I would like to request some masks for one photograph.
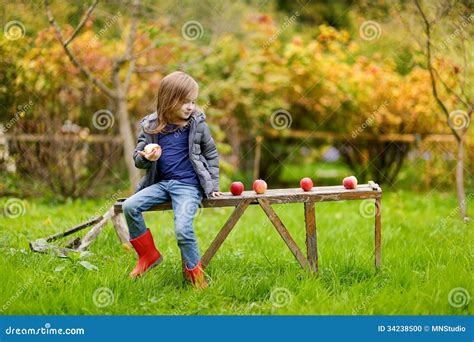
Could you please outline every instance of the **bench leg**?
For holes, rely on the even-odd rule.
[[[112,206],[102,217],[102,219],[97,223],[87,232],[78,248],[77,249],[78,251],[82,251],[86,249],[97,237],[106,225],[109,219],[113,216],[114,212],[114,210]]]
[[[381,198],[376,198],[375,203],[375,265],[376,269],[379,269],[381,265],[381,228],[382,230],[381,223]]]
[[[225,240],[250,203],[252,199],[243,199],[237,206],[221,230],[211,244],[201,259],[201,261],[203,268],[206,268],[212,258],[217,251]]]
[[[318,265],[317,242],[316,220],[315,215],[315,202],[305,202],[304,205],[305,216],[306,236],[307,257],[308,259],[310,271],[314,272],[318,272]]]
[[[296,243],[293,239],[284,225],[273,209],[268,201],[264,198],[259,198],[258,201],[260,205],[286,244],[297,260],[304,269],[308,269],[308,261],[303,254]]]
[[[127,226],[123,217],[121,214],[113,214],[111,218],[113,226],[119,239],[122,244],[127,250],[131,248],[129,231],[128,230]]]

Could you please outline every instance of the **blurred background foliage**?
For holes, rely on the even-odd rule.
[[[301,177],[312,176],[316,185],[338,184],[343,176],[353,173],[363,180],[371,179],[389,185],[421,190],[432,188],[453,188],[456,146],[454,142],[423,142],[422,137],[429,134],[450,134],[449,126],[433,100],[429,76],[417,37],[421,36],[421,24],[410,2],[376,1],[284,1],[146,1],[142,2],[135,51],[143,51],[137,61],[137,67],[161,66],[156,72],[133,74],[128,95],[129,111],[135,132],[140,118],[154,110],[156,94],[161,77],[179,68],[191,74],[200,84],[199,104],[205,111],[221,155],[222,190],[226,191],[231,180],[242,179],[249,190],[253,178],[257,136],[263,136],[259,176],[271,182],[270,187],[297,186]],[[108,191],[127,188],[128,182],[120,145],[114,138],[119,134],[117,124],[101,131],[92,125],[92,116],[99,110],[112,110],[109,99],[86,80],[67,58],[48,23],[42,1],[3,1],[0,10],[2,27],[15,19],[25,26],[24,36],[14,41],[0,34],[0,122],[9,127],[6,134],[76,135],[80,142],[10,141],[8,158],[3,158],[0,192],[70,197],[91,196]],[[123,51],[130,24],[130,1],[99,2],[91,18],[71,45],[78,59],[106,84],[111,84],[111,57],[118,51]],[[446,43],[451,30],[434,32],[440,44],[436,46],[435,65],[450,87],[455,89],[464,70],[462,58],[455,45]],[[51,7],[67,36],[79,22],[90,3],[79,1],[53,1]],[[275,131],[285,138],[267,137],[266,132],[275,128],[272,116],[277,111],[289,112],[290,126]],[[467,186],[472,188],[474,136],[471,124],[466,152]],[[352,140],[324,138],[294,138],[289,132],[326,132],[356,137]],[[416,142],[392,142],[364,139],[365,134],[376,137],[389,134],[415,134]],[[365,39],[360,29],[366,21],[375,21],[380,29],[375,39]],[[186,39],[182,28],[191,21],[198,22],[198,39]],[[455,97],[443,90],[442,95],[453,110],[460,106]],[[96,133],[109,137],[104,143],[89,141],[87,137]],[[473,22],[463,29],[472,38]],[[466,43],[471,55],[474,51],[471,38]],[[471,4],[463,3],[463,8],[472,9]],[[472,81],[472,67],[466,77]],[[471,81],[467,90],[473,94]],[[452,17],[453,23],[463,18]]]

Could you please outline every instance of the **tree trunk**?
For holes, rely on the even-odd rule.
[[[140,174],[139,170],[135,166],[133,160],[133,153],[135,145],[135,137],[132,130],[128,112],[127,102],[126,97],[120,94],[117,102],[117,114],[118,118],[120,135],[121,135],[123,143],[123,148],[124,158],[129,175],[130,187],[131,192],[133,193],[140,180]]]
[[[467,206],[464,187],[464,139],[465,135],[461,133],[457,140],[458,144],[458,148],[456,170],[456,182],[457,194],[460,211],[461,218],[462,218],[466,221],[468,220],[467,213]]]

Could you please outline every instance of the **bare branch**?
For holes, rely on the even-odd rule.
[[[46,12],[50,25],[54,28],[58,41],[62,44],[63,48],[71,62],[80,70],[83,75],[109,97],[114,98],[116,97],[116,93],[108,87],[101,81],[92,75],[92,73],[81,64],[73,53],[65,43],[61,30],[55,19],[49,6],[49,0],[44,0]]]
[[[129,60],[130,62],[128,67],[127,72],[123,85],[125,94],[127,93],[130,83],[131,77],[135,68],[136,61],[133,57],[133,51],[134,43],[136,38],[137,26],[138,17],[140,4],[140,0],[134,0],[133,2],[132,13],[131,26],[129,35],[127,40],[127,44],[125,53],[122,60]]]
[[[128,67],[126,77],[123,84],[125,94],[126,93],[127,93],[130,83],[131,78],[133,73],[135,69],[135,65],[136,61],[137,60],[133,59],[130,62],[129,69]]]
[[[468,103],[459,95],[449,87],[447,85],[444,80],[443,80],[435,67],[432,67],[433,71],[435,74],[437,78],[447,92],[448,93],[454,96],[463,104],[467,107],[468,105]]]
[[[123,58],[124,61],[130,60],[134,57],[132,55],[133,51],[133,47],[136,35],[137,27],[138,15],[140,4],[140,0],[134,0],[133,3],[132,7],[132,11],[131,26],[129,35],[127,41],[126,49]]]
[[[69,44],[76,36],[80,31],[89,18],[91,14],[95,8],[98,3],[98,0],[95,0],[91,6],[88,9],[86,13],[77,27],[71,35],[65,42],[64,45],[66,46],[70,45]]]
[[[431,38],[431,24],[427,18],[418,0],[414,0],[415,5],[423,20],[426,37],[426,46],[427,62],[427,66],[430,76],[432,88],[433,95],[437,103],[444,113],[448,120],[450,114],[447,108],[440,98],[438,92],[432,63]],[[454,135],[458,141],[461,141],[461,137],[457,131],[450,125],[448,125]]]

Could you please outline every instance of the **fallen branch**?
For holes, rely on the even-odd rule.
[[[102,215],[80,224],[63,232],[55,234],[45,238],[38,239],[29,243],[30,249],[35,252],[42,253],[52,253],[60,257],[67,257],[68,253],[73,252],[81,252],[88,248],[92,242],[96,239],[108,222],[110,220],[119,239],[123,247],[128,250],[130,249],[129,236],[128,230],[126,224],[120,214],[114,212],[114,207],[112,206]],[[68,242],[64,248],[50,243],[52,242],[80,231],[91,226],[92,227],[81,240],[81,237],[76,237]]]

